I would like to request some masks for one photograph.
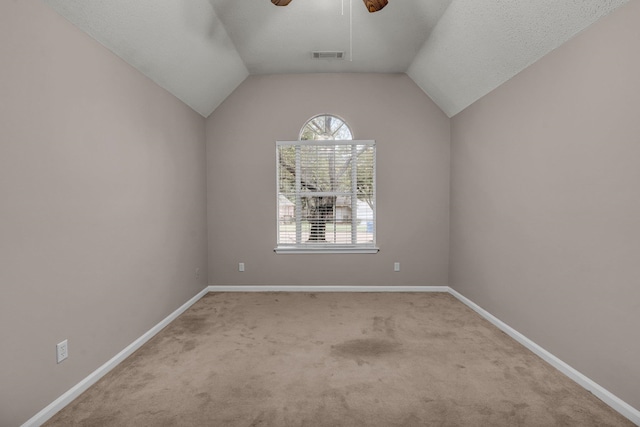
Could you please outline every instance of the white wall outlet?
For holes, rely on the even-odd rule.
[[[68,358],[68,340],[65,340],[59,343],[58,343],[56,347],[57,351],[57,363],[61,363],[63,361]]]
[[[394,265],[394,272],[399,272],[400,270],[400,264],[399,262],[395,262]]]
[[[244,262],[240,262],[238,267],[238,271],[240,272],[244,272],[245,270],[245,264]]]
[[[195,277],[198,278],[200,277],[200,268],[196,268],[195,271]]]

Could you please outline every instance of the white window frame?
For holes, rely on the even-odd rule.
[[[337,254],[341,253],[362,254],[374,254],[379,252],[376,242],[377,229],[376,212],[376,154],[375,149],[376,145],[374,140],[301,140],[297,141],[276,141],[276,209],[277,239],[280,239],[280,205],[279,174],[280,168],[279,157],[279,146],[287,145],[292,146],[339,145],[350,145],[354,147],[361,145],[373,146],[373,198],[374,202],[372,207],[373,215],[372,221],[373,229],[373,241],[366,243],[339,244],[333,243],[302,243],[300,230],[302,221],[301,201],[297,201],[295,211],[296,216],[295,220],[296,226],[297,242],[293,245],[282,244],[278,241],[274,251],[279,254]],[[355,188],[349,193],[318,193],[324,195],[347,195],[352,197],[352,203],[357,204],[357,192]],[[351,217],[353,231],[357,226],[357,213]],[[300,198],[301,191],[299,187],[296,192]],[[354,238],[356,232],[352,231]]]

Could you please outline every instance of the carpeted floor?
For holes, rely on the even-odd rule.
[[[446,293],[211,293],[203,298],[164,330],[44,425],[49,426],[470,426],[633,426],[630,422]]]

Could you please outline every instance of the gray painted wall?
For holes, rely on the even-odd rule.
[[[640,57],[637,53],[640,39],[640,2],[630,2],[452,119],[452,183],[451,286],[632,405],[640,409],[640,285]]]
[[[449,163],[449,118],[404,74],[303,74],[256,76],[249,77],[207,120],[209,279],[213,285],[446,285],[448,281]],[[276,185],[275,140],[297,140],[300,129],[309,118],[320,113],[336,114],[346,120],[353,130],[355,139],[375,139],[377,143],[377,209],[379,253],[374,255],[278,255],[273,252],[276,242]],[[393,273],[393,261],[401,262],[401,272]],[[246,272],[238,272],[238,262],[246,262]]]
[[[205,125],[204,119],[38,1],[2,1],[0,9],[0,247],[0,426],[16,426],[27,420],[192,297],[206,285]],[[55,345],[68,338],[70,355],[61,365],[55,363]],[[193,272],[199,266],[204,274],[197,280]]]

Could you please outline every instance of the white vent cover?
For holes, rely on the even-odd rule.
[[[313,52],[312,53],[312,58],[315,59],[344,59],[344,52],[342,51],[315,51]]]

